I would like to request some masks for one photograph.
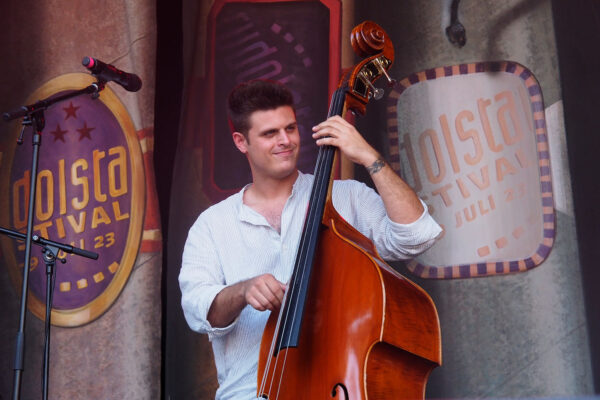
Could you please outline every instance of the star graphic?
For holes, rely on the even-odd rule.
[[[79,141],[80,141],[85,137],[86,137],[91,140],[90,132],[96,128],[91,128],[87,127],[87,122],[84,121],[84,125],[82,128],[78,129],[76,129],[80,134]]]
[[[63,143],[65,143],[64,136],[68,131],[66,130],[62,130],[59,124],[57,123],[56,129],[57,130],[49,132],[53,135],[54,135],[54,142],[55,142],[59,140],[63,141]]]
[[[74,107],[76,106],[73,106],[72,102],[70,102],[69,107],[63,107],[63,109],[66,113],[65,120],[66,120],[70,117],[77,119],[76,112],[80,107],[80,106]]]

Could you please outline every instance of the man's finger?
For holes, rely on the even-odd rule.
[[[251,293],[250,298],[249,296],[248,302],[252,307],[260,311],[264,311],[267,309],[271,309],[272,306],[270,301],[260,292],[258,291],[254,291],[256,292]]]

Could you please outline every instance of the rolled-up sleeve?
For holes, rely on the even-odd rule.
[[[405,258],[411,258],[423,252],[432,246],[442,231],[441,227],[437,223],[431,216],[428,211],[427,205],[421,200],[424,210],[421,216],[414,222],[407,224],[402,224],[392,221],[386,214],[385,220],[385,224],[387,231],[385,235],[387,239],[388,247],[392,249],[392,254],[406,256]]]
[[[228,326],[221,328],[212,327],[207,318],[208,312],[213,301],[217,294],[227,286],[223,275],[218,256],[213,243],[209,228],[201,214],[189,231],[182,257],[182,265],[179,276],[179,283],[182,296],[181,303],[185,318],[191,329],[200,333],[207,333],[210,339],[223,335],[232,330],[236,323],[237,319]]]
[[[441,227],[437,223],[431,216],[425,203],[421,200],[424,210],[419,219],[407,224],[402,224],[392,221],[387,215],[382,199],[374,190],[362,183],[351,181],[341,181],[338,190],[334,190],[334,205],[336,209],[346,220],[364,235],[371,239],[383,259],[390,260],[401,260],[411,258],[423,252],[433,245],[442,231]]]

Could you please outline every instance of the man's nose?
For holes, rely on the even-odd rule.
[[[279,138],[279,144],[285,145],[290,143],[290,139],[289,135],[285,130],[281,130],[278,136]]]

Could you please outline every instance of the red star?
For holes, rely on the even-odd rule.
[[[96,128],[91,128],[87,127],[87,122],[84,121],[84,125],[82,128],[78,129],[76,129],[80,134],[79,141],[80,141],[85,137],[86,137],[91,140],[90,132]]]
[[[57,126],[55,131],[53,131],[49,132],[53,135],[54,135],[54,142],[58,141],[59,140],[63,141],[63,143],[65,142],[64,137],[64,135],[69,131],[63,130],[61,130],[60,126],[57,122]]]
[[[70,117],[77,119],[76,112],[80,107],[80,106],[74,107],[76,106],[73,106],[72,102],[70,102],[69,107],[63,107],[63,109],[66,113],[65,120],[66,120]]]

